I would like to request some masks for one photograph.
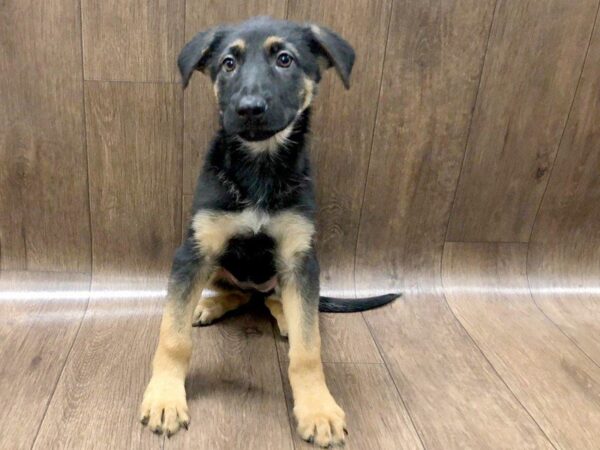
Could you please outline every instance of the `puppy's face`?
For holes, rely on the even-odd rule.
[[[185,87],[195,69],[211,75],[222,119],[222,125],[227,133],[238,136],[247,141],[261,141],[290,129],[298,115],[310,105],[323,70],[332,67],[336,68],[347,88],[355,54],[349,44],[336,34],[324,28],[313,25],[303,25],[266,18],[257,18],[236,26],[221,26],[198,34],[183,48],[178,61]]]

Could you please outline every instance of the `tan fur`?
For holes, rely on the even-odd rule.
[[[296,213],[288,211],[271,216],[258,210],[250,208],[238,213],[221,213],[200,211],[193,217],[192,226],[196,242],[208,259],[213,259],[220,254],[231,237],[238,234],[251,234],[263,231],[270,235],[276,242],[278,264],[284,275],[281,290],[281,304],[272,298],[267,301],[267,305],[276,318],[282,334],[288,331],[290,338],[290,359],[289,376],[295,402],[294,413],[298,422],[298,431],[304,439],[314,439],[315,443],[324,446],[341,443],[344,439],[344,414],[329,392],[325,382],[320,354],[320,340],[317,311],[306,312],[303,308],[307,307],[293,273],[302,255],[311,249],[315,225],[311,221]],[[191,353],[191,324],[194,311],[199,322],[207,323],[248,301],[246,296],[228,296],[220,298],[201,299],[196,306],[191,299],[169,299],[163,316],[159,344],[154,360],[152,377],[144,395],[141,410],[142,421],[148,422],[151,429],[172,434],[189,421],[184,383]],[[190,297],[199,298],[205,283],[195,282]],[[186,305],[183,311],[180,305]]]
[[[280,37],[276,36],[268,36],[263,45],[264,48],[268,50],[272,48],[274,45],[279,44],[283,44],[284,40]]]
[[[229,47],[233,49],[234,48],[235,48],[242,52],[245,51],[246,47],[246,43],[243,39],[239,38],[238,38],[231,43]]]
[[[280,298],[273,296],[271,296],[265,300],[265,304],[274,318],[276,319],[280,334],[280,335],[285,337],[288,336],[288,331],[287,322],[283,311],[283,307]]]
[[[275,152],[280,146],[284,146],[288,143],[288,139],[292,132],[296,122],[294,121],[284,129],[267,139],[260,141],[246,141],[240,138],[239,138],[246,148],[247,148],[254,153],[271,152]]]
[[[314,81],[306,77],[305,76],[303,83],[303,88],[300,93],[302,102],[303,102],[301,109],[303,111],[311,105],[314,94],[315,85]]]
[[[248,208],[241,212],[229,213],[206,211],[200,211],[192,218],[192,227],[197,245],[206,254],[213,257],[219,255],[224,249],[228,241],[232,236],[240,234],[251,234],[263,231],[270,235],[278,244],[278,253],[283,261],[292,261],[296,255],[306,252],[310,248],[314,231],[314,226],[311,221],[296,213],[286,211],[272,216],[256,209]]]
[[[190,360],[192,347],[191,330],[191,318],[194,308],[194,301],[182,302],[187,306],[181,310],[181,299],[169,298],[164,310],[160,330],[159,343],[153,361],[153,374],[144,394],[140,412],[142,422],[147,424],[152,431],[165,432],[170,435],[178,431],[181,426],[187,427],[189,419],[184,383]],[[200,294],[204,284],[196,280],[189,295],[194,296]]]
[[[194,231],[194,237],[199,248],[206,254],[210,256],[217,256],[223,251],[227,243],[231,237],[237,234],[245,234],[258,233],[267,222],[270,217],[265,213],[250,208],[238,213],[227,213],[207,211],[200,211],[192,218],[192,228]]]
[[[193,323],[196,324],[207,325],[220,318],[229,311],[232,311],[249,302],[250,298],[250,295],[242,292],[229,292],[210,297],[204,297],[199,300],[194,313]]]
[[[294,414],[298,422],[297,431],[304,440],[312,439],[317,444],[324,447],[344,443],[345,414],[332,397],[326,385],[320,353],[321,349],[317,305],[302,298],[301,289],[294,274],[301,256],[311,248],[314,231],[313,222],[293,212],[284,212],[268,223],[268,229],[277,243],[277,256],[280,273],[282,311],[278,309],[279,304],[272,299],[266,304],[277,319],[280,330],[283,325],[289,335],[290,351],[289,377],[294,399]]]
[[[301,437],[306,440],[313,439],[316,444],[324,447],[344,443],[345,414],[332,397],[326,385],[320,353],[320,338],[317,315],[315,312],[312,323],[307,324],[303,315],[303,303],[298,286],[293,281],[287,283],[282,289],[282,298],[283,310],[288,326],[290,345],[289,355],[290,363],[288,372],[294,399],[294,414],[298,422],[297,430]]]
[[[219,98],[219,88],[216,82],[215,84],[214,82],[213,87],[213,91],[216,99],[218,100]]]
[[[283,269],[290,270],[294,268],[297,261],[298,257],[310,249],[312,244],[312,239],[315,231],[313,223],[308,219],[296,213],[287,211],[277,215],[268,223],[267,228],[268,233],[274,238],[278,245],[277,256]]]

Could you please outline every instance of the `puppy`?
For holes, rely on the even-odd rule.
[[[326,28],[264,18],[256,18],[236,26],[220,26],[198,34],[183,48],[178,60],[184,88],[195,70],[208,74],[212,80],[219,109],[221,126],[210,148],[198,180],[193,205],[193,215],[185,241],[176,252],[170,276],[158,347],[153,362],[153,374],[145,392],[141,408],[141,421],[155,432],[171,435],[190,423],[184,384],[192,348],[191,324],[205,325],[248,302],[253,291],[261,292],[283,335],[289,335],[289,378],[293,393],[298,432],[302,438],[324,446],[344,443],[346,416],[327,389],[321,361],[318,311],[360,311],[383,305],[393,300],[397,295],[348,300],[319,297],[319,269],[314,244],[315,199],[307,148],[310,107],[323,71],[333,66],[347,89],[355,56],[352,47],[338,35]],[[218,292],[215,297],[201,298],[201,292],[206,286]]]

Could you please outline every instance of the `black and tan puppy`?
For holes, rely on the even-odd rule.
[[[207,324],[247,302],[252,291],[262,292],[282,334],[289,335],[289,377],[295,402],[294,411],[301,437],[323,446],[343,443],[345,427],[344,413],[330,394],[325,381],[321,360],[317,311],[359,311],[382,305],[394,299],[395,295],[349,300],[319,297],[319,268],[314,247],[314,229],[315,201],[307,151],[307,136],[311,103],[323,70],[334,66],[347,88],[354,59],[354,51],[346,41],[325,28],[263,18],[257,18],[236,26],[221,26],[199,33],[181,52],[179,63],[184,87],[195,70],[210,74],[220,112],[221,128],[211,146],[197,184],[193,208],[193,216],[185,242],[177,251],[172,268],[158,346],[153,363],[153,374],[142,401],[141,420],[156,432],[174,433],[189,423],[184,384],[192,348],[192,324]],[[217,297],[200,298],[205,287],[218,291]]]

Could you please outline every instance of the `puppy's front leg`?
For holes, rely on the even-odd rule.
[[[180,426],[187,427],[189,420],[184,383],[191,355],[192,345],[191,327],[194,308],[202,290],[208,279],[209,265],[206,260],[193,245],[192,241],[188,240],[177,250],[170,276],[166,303],[163,314],[158,345],[153,362],[153,374],[145,392],[141,407],[141,422],[147,424],[151,430],[159,434],[164,432],[170,435],[178,431]]]
[[[298,424],[297,430],[302,438],[324,447],[344,443],[345,414],[335,401],[327,388],[323,371],[320,350],[320,338],[318,318],[319,286],[319,268],[313,249],[307,254],[300,257],[293,270],[281,277],[283,310],[288,323],[289,349],[289,377],[294,399],[294,411]]]

